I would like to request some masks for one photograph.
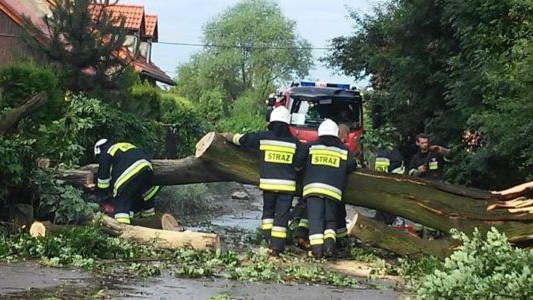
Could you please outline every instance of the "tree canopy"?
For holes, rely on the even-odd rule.
[[[275,88],[275,84],[307,75],[312,64],[312,56],[309,42],[302,38],[296,33],[295,22],[284,16],[276,2],[269,0],[245,0],[228,9],[214,18],[203,27],[203,41],[207,46],[193,57],[188,63],[183,64],[178,68],[177,89],[180,94],[194,101],[201,101],[201,95],[208,93],[214,97],[203,97],[203,100],[222,97],[225,112],[230,110],[230,104],[245,93],[252,90],[258,93],[256,101],[263,101],[265,96]]]
[[[467,132],[479,132],[483,137],[483,146],[472,152],[460,151],[456,160],[448,170],[448,179],[461,183],[484,187],[506,186],[533,177],[531,167],[533,163],[531,130],[527,111],[530,106],[530,86],[532,65],[533,1],[495,0],[484,1],[436,0],[394,0],[375,8],[372,14],[351,14],[355,24],[354,35],[339,37],[332,40],[333,49],[326,59],[329,65],[357,78],[369,76],[372,84],[372,105],[380,107],[385,121],[405,136],[413,136],[421,131],[430,133],[434,141],[464,150],[466,142],[463,137]]]
[[[128,72],[124,72],[133,56],[125,47],[127,31],[124,27],[125,20],[124,16],[111,15],[104,9],[94,10],[93,6],[103,6],[114,5],[117,1],[105,0],[58,0],[50,4],[51,15],[43,17],[49,32],[43,32],[33,26],[30,20],[26,20],[27,26],[34,28],[30,32],[35,36],[23,35],[23,41],[38,54],[58,67],[63,74],[66,85],[73,92],[100,92],[104,89],[117,89],[122,77],[128,78]]]

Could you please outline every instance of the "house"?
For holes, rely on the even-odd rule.
[[[124,49],[118,55],[128,61],[136,72],[144,79],[155,85],[158,82],[170,85],[175,85],[174,81],[168,75],[152,62],[152,44],[158,42],[158,19],[156,15],[147,15],[143,5],[116,4],[111,6],[91,5],[90,10],[91,15],[96,19],[104,10],[112,17],[123,16],[125,20],[124,26],[128,31]],[[50,14],[49,0],[0,0],[0,66],[8,64],[17,59],[31,56],[28,50],[19,42],[18,38],[23,31],[23,16],[27,16],[40,31],[47,32],[47,27],[43,21],[43,17]],[[139,50],[138,55],[133,55],[134,48]]]

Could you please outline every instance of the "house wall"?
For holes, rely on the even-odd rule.
[[[23,29],[8,16],[4,12],[0,11],[0,67],[9,64],[18,59],[27,58],[31,57],[29,52],[24,45],[21,45],[20,38]]]

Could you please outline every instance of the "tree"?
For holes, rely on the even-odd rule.
[[[207,46],[187,63],[178,67],[177,89],[180,94],[194,101],[198,101],[205,90],[223,90],[224,100],[224,109],[227,114],[230,110],[229,105],[246,91],[255,90],[265,97],[274,88],[274,84],[289,80],[295,77],[301,77],[307,74],[312,64],[312,56],[309,42],[299,37],[295,31],[295,22],[284,16],[276,2],[269,0],[245,0],[228,9],[216,17],[203,27],[203,41]]]
[[[124,45],[127,32],[124,26],[125,19],[123,16],[111,15],[103,8],[117,3],[110,0],[56,0],[51,5],[51,16],[45,16],[44,21],[47,26],[47,32],[42,31],[33,26],[30,20],[26,18],[26,25],[30,28],[29,33],[23,36],[23,41],[38,54],[58,67],[68,82],[69,89],[74,92],[96,92],[103,89],[117,89],[120,79],[124,75],[132,56],[126,49]]]
[[[330,65],[358,78],[370,76],[373,90],[372,101],[374,105],[381,107],[384,121],[401,132],[405,136],[411,136],[424,131],[430,133],[435,141],[460,149],[464,148],[463,131],[468,130],[482,133],[486,144],[476,152],[458,152],[457,159],[448,170],[448,179],[456,182],[487,188],[494,188],[511,185],[533,176],[530,166],[533,162],[528,131],[530,122],[522,106],[528,104],[531,64],[532,8],[533,1],[491,0],[487,1],[433,0],[395,0],[376,8],[373,15],[361,15],[351,13],[356,25],[354,35],[335,38],[332,42],[333,49],[326,60]]]

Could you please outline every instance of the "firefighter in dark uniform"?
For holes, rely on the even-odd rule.
[[[115,219],[120,223],[127,224],[131,224],[131,219],[137,212],[142,218],[151,217],[155,215],[153,199],[161,187],[152,185],[153,170],[152,165],[147,154],[132,144],[123,142],[119,143],[113,143],[106,139],[101,139],[94,145],[94,154],[98,158],[99,166],[97,176],[97,192],[102,196],[112,195],[112,213]]]
[[[303,155],[299,140],[292,136],[289,129],[290,113],[284,106],[278,106],[271,112],[268,131],[243,134],[224,134],[225,139],[244,148],[256,149],[261,151],[260,176],[259,188],[263,191],[263,210],[261,227],[265,241],[270,242],[271,254],[277,255],[284,250],[288,224],[293,197],[296,191],[297,169],[302,167],[296,165],[296,161],[302,161],[296,157]]]
[[[445,161],[448,161],[448,157],[450,153],[450,150],[438,145],[429,146],[429,137],[425,134],[419,134],[416,138],[416,144],[419,149],[412,159],[409,166],[409,175],[429,179],[441,179]]]
[[[338,137],[339,128],[334,121],[327,119],[320,124],[318,131],[319,140],[310,143],[306,146],[305,165],[303,184],[303,196],[307,202],[307,208],[309,224],[309,239],[312,257],[333,256],[336,246],[336,233],[338,226],[338,213],[339,205],[342,200],[347,178],[347,174],[354,171],[357,166],[353,155]]]
[[[377,172],[382,172],[398,174],[405,174],[404,157],[397,148],[398,147],[394,147],[390,150],[377,150],[374,168]],[[374,217],[377,221],[384,223],[388,225],[392,225],[396,219],[395,215],[389,213],[377,211]]]
[[[296,245],[303,249],[307,249],[309,246],[309,224],[307,210],[307,203],[302,198],[294,208],[293,214],[298,222],[293,234],[294,241]],[[347,213],[345,204],[340,201],[337,210],[337,220],[336,237],[337,247],[345,246],[346,244],[347,233],[346,220]],[[339,132],[338,136],[342,143],[346,143],[349,133],[349,127],[344,124],[338,124]]]

